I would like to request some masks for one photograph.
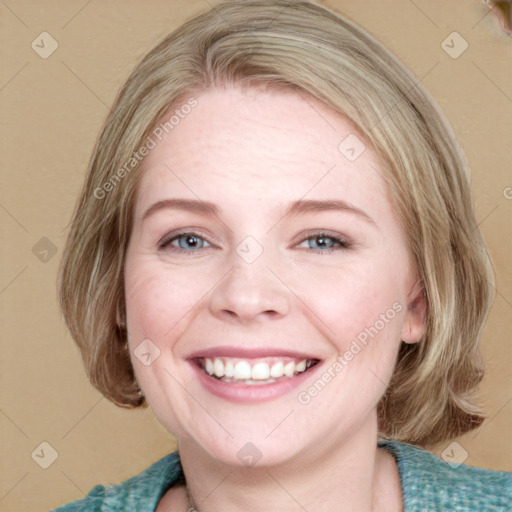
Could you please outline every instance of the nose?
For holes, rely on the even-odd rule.
[[[278,278],[267,267],[262,258],[256,262],[248,263],[236,256],[237,260],[229,272],[215,288],[210,295],[209,306],[211,314],[224,321],[247,323],[254,321],[261,321],[281,318],[290,312],[290,292]]]

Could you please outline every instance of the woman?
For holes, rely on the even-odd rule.
[[[328,10],[302,0],[289,3],[257,0],[223,3],[177,29],[144,58],[123,87],[98,140],[74,218],[60,273],[61,304],[68,325],[81,350],[90,380],[108,398],[124,408],[150,405],[163,425],[178,439],[178,449],[134,478],[116,486],[96,486],[86,498],[57,510],[255,511],[268,509],[321,511],[504,510],[512,509],[512,474],[448,464],[418,447],[453,438],[480,425],[484,419],[473,400],[482,375],[477,343],[491,300],[492,270],[476,220],[465,165],[453,137],[430,99],[398,61],[363,31]]]

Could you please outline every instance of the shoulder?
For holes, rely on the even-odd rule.
[[[401,480],[406,511],[419,509],[426,510],[451,510],[465,512],[481,510],[492,511],[512,510],[512,473],[488,470],[469,466],[464,464],[448,463],[431,453],[412,445],[395,441],[380,441],[378,445],[391,452],[397,462]]]
[[[178,452],[174,452],[159,460],[141,473],[117,485],[97,485],[82,499],[57,508],[52,512],[93,512],[108,512],[130,510],[154,510],[162,495],[171,487],[183,478],[183,473]]]

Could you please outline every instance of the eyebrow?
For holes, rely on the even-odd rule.
[[[343,200],[300,200],[291,204],[284,216],[295,216],[306,213],[316,213],[326,211],[346,211],[356,215],[367,222],[377,227],[377,223],[363,210]]]
[[[219,216],[221,209],[213,203],[201,200],[173,198],[159,201],[148,208],[142,217],[142,221],[156,212],[163,209],[179,209],[201,214],[208,216]]]
[[[298,200],[290,205],[287,209],[282,218],[289,216],[295,217],[301,214],[310,213],[317,213],[325,211],[345,211],[356,215],[367,222],[377,227],[376,222],[363,210],[343,200]],[[143,221],[154,213],[163,209],[179,209],[209,216],[214,216],[219,217],[222,211],[219,206],[211,202],[201,200],[189,199],[169,198],[155,203],[146,210],[142,217]]]

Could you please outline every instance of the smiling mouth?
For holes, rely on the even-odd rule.
[[[262,385],[269,384],[283,380],[292,379],[297,376],[306,372],[318,363],[319,359],[299,359],[287,357],[278,357],[251,359],[247,359],[224,357],[204,357],[196,359],[196,363],[206,374],[215,379],[228,383],[250,385]]]

